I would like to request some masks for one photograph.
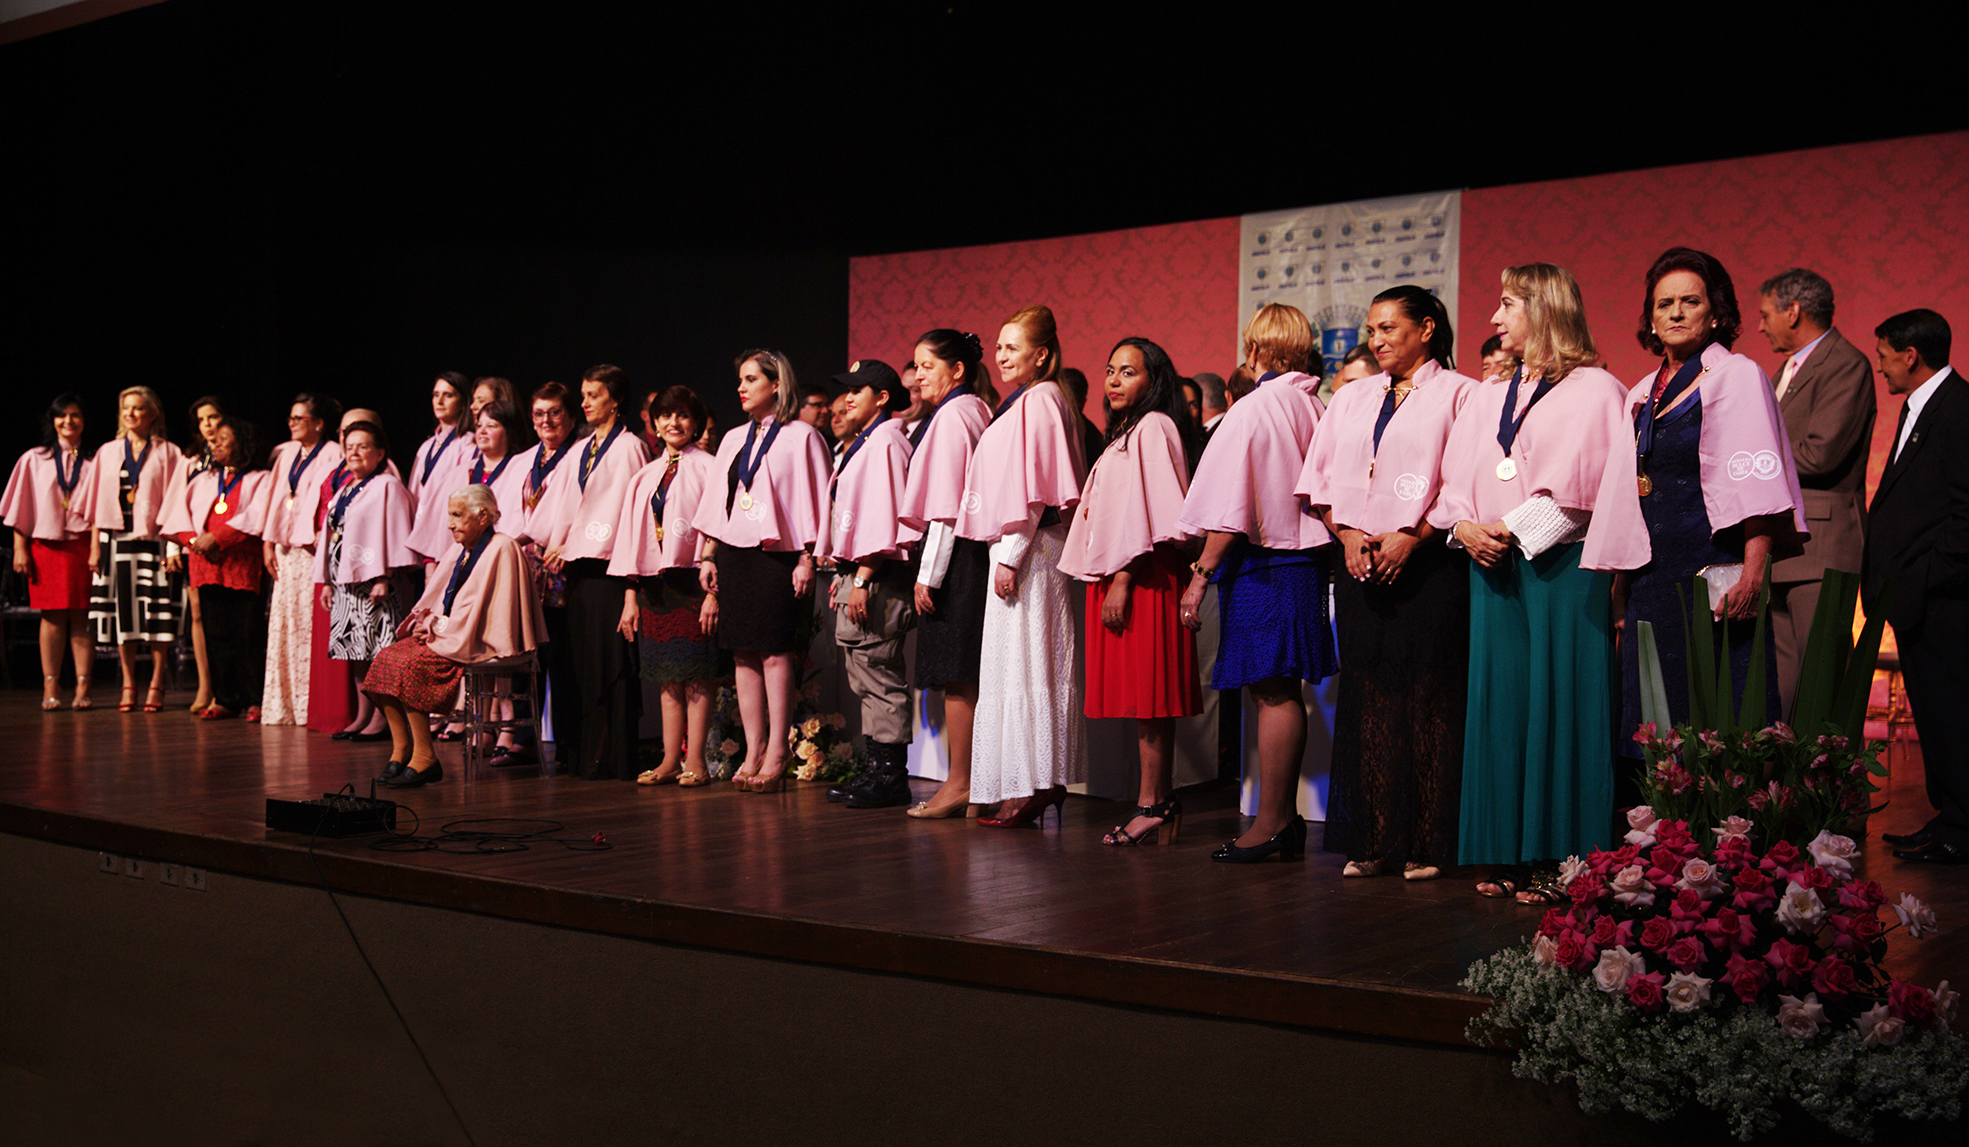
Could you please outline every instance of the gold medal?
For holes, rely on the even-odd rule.
[[[296,499],[294,494],[290,493],[287,497],[286,502],[287,507],[291,509],[294,506]]]
[[[748,490],[740,491],[738,499],[738,504],[740,509],[748,511],[753,508],[754,501]]]
[[[1495,471],[1499,480],[1508,481],[1514,479],[1517,473],[1517,468],[1513,459],[1507,457],[1498,463]]]
[[[224,497],[220,497],[213,505],[213,511],[222,514],[226,513],[228,509],[228,504]]]
[[[1651,477],[1644,473],[1638,474],[1637,483],[1639,495],[1643,497],[1650,495],[1654,487]]]
[[[664,528],[660,523],[653,526],[655,540],[660,544],[664,539]]]

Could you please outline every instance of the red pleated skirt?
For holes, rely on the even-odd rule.
[[[363,682],[363,691],[374,697],[395,697],[410,711],[428,714],[450,713],[454,707],[464,666],[434,653],[422,640],[411,638],[396,641],[382,649],[373,660]]]
[[[30,552],[35,574],[29,586],[29,605],[35,610],[86,610],[89,605],[92,575],[88,565],[89,538],[85,535],[55,541],[31,538]]]
[[[1112,579],[1088,585],[1084,633],[1086,676],[1085,715],[1090,718],[1150,718],[1192,716],[1201,710],[1201,690],[1196,661],[1194,636],[1178,619],[1185,567],[1175,552],[1157,548],[1147,576],[1133,583],[1126,627],[1117,635],[1101,623],[1101,609]]]

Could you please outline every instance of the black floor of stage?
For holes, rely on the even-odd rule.
[[[1531,934],[1536,911],[1474,895],[1464,874],[1429,883],[1341,878],[1341,858],[1315,851],[1302,863],[1229,866],[1210,862],[1209,851],[1240,828],[1229,789],[1196,794],[1175,847],[1104,848],[1099,836],[1128,811],[1113,802],[1070,797],[1063,820],[1038,830],[990,831],[964,820],[915,821],[894,810],[856,812],[826,802],[820,785],[803,784],[777,796],[584,781],[525,768],[393,794],[429,832],[458,819],[551,818],[572,838],[605,837],[611,849],[586,853],[544,843],[516,853],[379,852],[368,838],[314,841],[263,828],[266,797],[310,798],[354,782],[361,793],[387,753],[294,729],[194,720],[180,709],[157,715],[39,711],[28,693],[0,697],[0,831],[62,844],[496,917],[740,954],[1344,1032],[1454,1045],[1482,1002],[1456,987],[1469,963]],[[1942,933],[1919,943],[1896,938],[1890,968],[1928,984],[1969,970],[1969,871],[1901,864],[1887,857],[1878,833],[1915,828],[1926,816],[1917,754],[1898,764],[1887,810],[1873,818],[1864,870],[1893,896],[1910,891],[1936,907]]]

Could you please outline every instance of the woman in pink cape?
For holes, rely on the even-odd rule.
[[[1012,315],[999,332],[996,350],[1000,388],[1008,392],[979,441],[968,470],[956,530],[959,536],[990,544],[992,593],[986,604],[970,800],[980,804],[1002,804],[997,813],[979,823],[991,828],[1030,824],[1050,806],[1063,809],[1065,786],[1085,779],[1085,743],[1079,639],[1069,580],[1057,567],[1086,468],[1077,415],[1059,382],[1060,348],[1053,312],[1043,306],[1029,306]]]
[[[718,679],[726,674],[713,634],[703,626],[708,599],[698,581],[698,559],[704,537],[690,524],[700,502],[723,486],[714,456],[694,446],[706,418],[704,404],[689,387],[674,386],[652,395],[645,416],[662,452],[636,475],[622,507],[609,573],[628,582],[620,625],[638,640],[641,680],[658,682],[662,721],[663,756],[657,767],[638,774],[638,784],[696,787],[710,783],[709,768],[703,754]]]
[[[617,543],[616,529],[634,477],[648,462],[648,448],[631,424],[634,413],[625,373],[617,366],[603,363],[584,372],[580,405],[592,433],[567,462],[572,469],[561,484],[545,542],[544,567],[565,576],[570,675],[553,683],[556,690],[566,689],[576,717],[567,727],[555,721],[556,758],[559,768],[586,779],[632,780],[638,775],[641,690],[635,666],[636,650],[618,629],[628,583],[607,571]]]
[[[331,617],[327,652],[333,660],[349,663],[359,690],[372,659],[390,640],[403,615],[402,600],[397,588],[398,572],[415,566],[418,560],[407,544],[412,510],[410,497],[396,476],[385,468],[388,445],[381,427],[370,421],[356,421],[344,429],[346,482],[329,497],[312,570],[322,604]],[[383,715],[364,694],[349,725],[332,737],[341,740],[379,741],[387,737]]]
[[[1086,717],[1135,719],[1140,757],[1138,805],[1131,820],[1103,836],[1104,845],[1133,846],[1154,835],[1163,844],[1175,843],[1183,808],[1173,795],[1174,719],[1199,712],[1201,699],[1193,633],[1178,618],[1187,560],[1179,519],[1188,488],[1189,458],[1198,438],[1177,373],[1163,348],[1143,338],[1124,338],[1112,349],[1104,378],[1108,416],[1104,449],[1090,470],[1058,564],[1062,573],[1087,583],[1084,629]]]
[[[1236,401],[1220,423],[1193,479],[1180,521],[1186,535],[1206,537],[1181,604],[1183,624],[1195,630],[1206,585],[1216,583],[1220,597],[1222,638],[1212,686],[1222,691],[1249,687],[1258,707],[1259,786],[1257,815],[1246,831],[1214,852],[1212,860],[1243,864],[1303,857],[1307,828],[1297,809],[1307,718],[1300,681],[1320,681],[1337,670],[1327,606],[1327,572],[1331,534],[1293,492],[1323,408],[1315,395],[1320,381],[1307,371],[1314,362],[1315,338],[1309,321],[1295,307],[1273,303],[1259,309],[1242,332],[1247,365],[1257,376],[1257,388]]]
[[[1742,567],[1716,614],[1725,619],[1734,701],[1740,704],[1747,679],[1764,572],[1776,543],[1794,548],[1808,528],[1793,457],[1770,381],[1752,360],[1729,351],[1742,323],[1732,282],[1722,264],[1705,253],[1678,246],[1660,255],[1647,273],[1638,340],[1664,361],[1628,393],[1624,409],[1635,446],[1617,445],[1604,471],[1582,557],[1585,568],[1614,571],[1614,603],[1629,638],[1621,643],[1622,703],[1616,742],[1630,770],[1641,760],[1631,735],[1641,723],[1636,623],[1647,620],[1653,626],[1671,720],[1688,720],[1687,637],[1682,601],[1695,574],[1707,567]],[[1767,720],[1781,720],[1774,645],[1766,643],[1764,688]]]
[[[249,423],[223,416],[209,439],[208,466],[189,482],[182,495],[167,506],[160,530],[184,548],[189,582],[200,591],[204,623],[209,637],[208,680],[213,700],[199,715],[204,720],[226,719],[243,714],[257,718],[263,682],[265,640],[261,537],[265,529],[263,513],[273,483]]]
[[[541,441],[518,454],[513,464],[521,473],[522,514],[510,521],[502,520],[499,529],[521,541],[536,575],[548,637],[540,657],[547,680],[552,732],[558,737],[560,728],[578,726],[579,718],[572,701],[577,692],[570,683],[574,674],[566,604],[566,580],[562,573],[544,567],[545,538],[551,533],[561,485],[578,469],[568,461],[586,444],[582,437],[586,427],[579,408],[579,397],[558,381],[548,381],[534,390],[529,398],[531,428]]]
[[[83,453],[84,420],[81,396],[69,392],[56,397],[43,416],[42,444],[20,457],[0,499],[0,520],[14,531],[13,562],[15,573],[27,581],[29,606],[40,613],[39,644],[43,674],[42,710],[60,709],[57,687],[65,644],[73,657],[76,679],[72,708],[82,710],[94,708],[89,686],[95,646],[88,626],[90,523],[85,496],[95,463]]]
[[[802,397],[790,363],[780,353],[758,348],[737,357],[738,395],[746,422],[725,434],[715,461],[723,481],[700,500],[691,525],[707,537],[700,561],[700,585],[709,597],[703,619],[735,659],[735,683],[746,739],[746,757],[731,780],[744,793],[775,793],[784,787],[789,724],[798,692],[793,658],[801,643],[802,602],[813,589],[813,547],[821,535],[829,464],[827,447],[817,431],[798,417]],[[741,609],[719,610],[718,601],[745,603]]]
[[[1506,350],[1524,360],[1516,374],[1474,386],[1451,431],[1443,466],[1443,490],[1427,520],[1471,555],[1470,665],[1457,848],[1460,864],[1537,867],[1529,888],[1521,874],[1504,872],[1478,884],[1479,893],[1547,904],[1558,894],[1556,861],[1612,843],[1614,690],[1609,575],[1581,568],[1582,545],[1608,454],[1625,435],[1621,401],[1624,389],[1598,362],[1577,283],[1562,267],[1534,263],[1504,270],[1501,303],[1492,320]]]
[[[935,819],[976,814],[970,797],[973,737],[991,564],[986,543],[956,536],[955,525],[962,503],[965,476],[977,444],[989,424],[996,397],[984,368],[981,341],[976,335],[942,327],[921,335],[913,353],[916,392],[932,408],[912,433],[913,451],[898,517],[901,523],[922,533],[913,597],[917,619],[915,687],[942,690],[949,773],[935,795],[907,810],[912,818]]]
[[[899,521],[912,446],[901,416],[912,402],[901,378],[886,363],[861,359],[833,380],[843,386],[850,416],[862,429],[846,443],[828,490],[826,527],[814,550],[817,563],[834,570],[830,594],[835,611],[835,633],[849,684],[857,696],[869,766],[856,781],[839,789],[839,800],[855,810],[909,805],[908,753],[913,734],[913,700],[905,670],[904,639],[914,624],[914,569],[907,555],[921,533]]]
[[[261,693],[261,722],[270,725],[307,725],[309,713],[312,614],[311,569],[317,532],[315,519],[324,481],[342,460],[340,445],[329,426],[339,423],[341,411],[333,401],[302,392],[291,399],[287,425],[290,438],[275,448],[268,466],[273,479],[267,483],[258,515],[262,527],[262,563],[274,582],[269,603],[265,669]]]
[[[139,644],[149,645],[152,672],[142,711],[157,714],[162,708],[165,649],[177,637],[183,620],[183,576],[166,570],[167,545],[159,531],[167,491],[186,459],[167,439],[159,397],[147,386],[128,387],[119,394],[119,434],[97,452],[85,503],[95,529],[88,558],[93,577],[90,613],[96,624],[96,642],[118,647],[122,689],[118,710],[127,713],[135,707],[135,658]]]
[[[1334,592],[1340,664],[1324,848],[1347,856],[1346,877],[1370,876],[1398,866],[1407,880],[1433,879],[1455,862],[1468,653],[1468,562],[1424,518],[1441,489],[1441,464],[1450,429],[1476,380],[1452,371],[1453,333],[1447,309],[1433,294],[1409,284],[1382,292],[1371,302],[1366,325],[1369,348],[1380,371],[1336,392],[1314,435],[1297,489],[1341,543]]]
[[[433,563],[449,543],[445,527],[445,497],[458,483],[451,471],[463,465],[472,451],[473,427],[468,410],[470,383],[464,374],[444,371],[432,384],[431,403],[436,431],[419,446],[403,479],[413,505],[413,526],[409,543],[424,563]],[[417,523],[428,519],[432,526],[419,530]]]
[[[461,487],[448,498],[446,514],[455,543],[436,567],[422,595],[395,631],[395,640],[376,656],[363,687],[387,719],[393,748],[380,778],[393,788],[416,787],[443,779],[426,715],[450,710],[466,664],[506,659],[540,647],[546,635],[529,566],[518,542],[493,528],[502,513],[489,487],[482,483]]]

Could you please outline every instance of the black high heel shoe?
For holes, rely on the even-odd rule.
[[[1214,861],[1243,864],[1258,863],[1275,854],[1282,861],[1297,860],[1303,858],[1307,831],[1305,819],[1295,814],[1292,821],[1282,830],[1264,843],[1250,847],[1239,847],[1234,838],[1211,854]]]
[[[1177,839],[1183,810],[1179,799],[1173,796],[1153,806],[1137,806],[1131,818],[1153,818],[1161,822],[1132,837],[1126,830],[1126,824],[1117,826],[1102,838],[1102,844],[1113,846],[1137,846],[1153,836],[1158,844],[1173,845]]]
[[[1021,827],[1041,820],[1046,809],[1052,807],[1058,810],[1057,818],[1063,820],[1065,790],[1063,786],[1056,786],[1042,793],[1036,793],[1025,801],[1018,810],[1008,816],[997,816],[979,819],[978,823],[980,827],[1009,828]]]

